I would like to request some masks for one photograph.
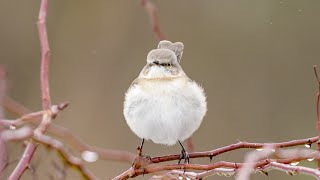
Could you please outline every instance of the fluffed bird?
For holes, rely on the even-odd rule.
[[[189,156],[182,143],[192,135],[199,127],[207,111],[207,106],[206,97],[203,88],[187,76],[180,65],[180,62],[184,47],[183,43],[179,42],[173,43],[165,40],[159,42],[157,49],[151,50],[147,56],[147,63],[142,70],[139,75],[132,83],[125,95],[124,108],[123,112],[127,123],[130,128],[142,141],[140,148],[142,153],[144,140],[151,140],[156,144],[173,145],[178,142],[182,148],[179,162],[184,159],[185,163],[189,163]]]

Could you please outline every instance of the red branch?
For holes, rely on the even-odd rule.
[[[95,180],[98,179],[91,171],[84,166],[84,163],[82,159],[75,156],[67,149],[63,143],[55,139],[45,135],[41,134],[41,135],[34,137],[35,139],[41,143],[46,145],[58,151],[58,152],[62,159],[68,163],[68,165],[69,165],[76,168],[81,174],[85,179]]]
[[[257,161],[258,163],[260,159],[265,159],[271,155],[275,151],[273,146],[265,146],[261,152],[257,151],[253,151],[248,153],[245,158],[244,164],[241,168],[235,179],[236,180],[248,180],[250,176],[252,171],[255,169]]]
[[[158,40],[164,40],[165,38],[164,34],[161,32],[160,27],[159,19],[157,15],[157,9],[155,5],[151,2],[148,0],[141,0],[141,4],[145,9],[149,16],[153,31],[155,34]]]
[[[317,67],[315,64],[313,67],[314,71],[318,84],[317,100],[316,103],[316,125],[318,133],[319,138],[320,136],[320,114],[319,110],[320,106],[319,108],[320,98],[320,80],[317,73]],[[317,145],[318,147],[318,151],[320,151],[320,143],[319,141]],[[318,161],[318,169],[320,169],[320,161]]]
[[[26,148],[18,164],[14,170],[11,174],[8,179],[10,180],[14,180],[18,179],[22,176],[24,172],[28,167],[30,162],[37,147],[37,143],[35,142],[31,139]],[[34,132],[33,136],[36,137],[38,137],[42,135],[40,128],[42,127],[42,123],[45,122],[50,122],[53,117],[57,117],[55,116],[66,107],[67,107],[68,103],[61,103],[60,105],[56,105],[52,106],[49,110],[46,111],[43,116],[42,121],[39,126],[38,126]],[[39,112],[32,114],[36,116]]]
[[[43,110],[48,110],[51,106],[51,101],[49,91],[48,73],[49,65],[49,59],[50,53],[49,48],[46,28],[45,23],[47,13],[48,5],[48,0],[42,0],[41,2],[39,14],[38,19],[38,27],[41,49],[41,70],[40,77],[41,81],[42,103]],[[18,164],[10,176],[9,179],[15,180],[20,178],[28,166],[35,151],[37,147],[37,144],[31,140],[28,144]],[[34,132],[36,135],[45,133],[50,124],[52,119],[52,114],[49,110],[48,113],[45,113],[41,122]]]
[[[251,148],[258,149],[267,146],[271,146],[275,148],[276,149],[280,148],[291,147],[301,145],[306,145],[306,144],[310,145],[318,141],[319,137],[318,136],[310,138],[295,140],[285,142],[277,143],[258,143],[240,142],[223,147],[211,151],[197,152],[189,153],[189,157],[192,158],[207,157],[212,158],[223,153],[224,153],[238,149],[247,148]],[[178,160],[180,155],[179,154],[175,154],[175,155],[162,156],[151,158],[151,162],[153,163],[157,163],[175,160]]]
[[[3,177],[3,171],[7,165],[8,161],[8,152],[6,143],[2,136],[3,136],[3,127],[0,123],[0,179],[4,178]],[[0,119],[4,118],[4,113],[3,106],[6,93],[7,85],[7,74],[5,68],[2,66],[0,66]]]
[[[133,159],[135,158],[135,154],[126,151],[111,149],[102,148],[95,146],[93,146],[87,143],[82,139],[78,136],[73,133],[68,129],[59,125],[52,123],[49,128],[48,132],[58,137],[73,148],[81,153],[84,151],[93,151],[99,155],[99,159],[103,160],[122,161],[120,162],[132,163]],[[8,128],[21,126],[25,124],[29,123],[36,126],[41,122],[41,116],[47,111],[43,111],[32,112],[28,109],[13,99],[9,97],[5,97],[4,105],[7,110],[12,112],[22,117],[14,120],[0,120],[0,125]],[[63,104],[57,106],[61,106]]]
[[[167,165],[156,165],[155,163],[170,161],[179,159],[179,154],[175,155],[171,155],[151,158],[149,163],[145,163],[143,160],[144,165],[138,164],[137,166],[135,163],[134,167],[144,167],[142,168],[131,168],[113,179],[126,179],[140,175],[144,173],[150,173],[167,170],[191,169],[194,170],[206,170],[206,171],[221,167],[235,168],[237,169],[241,167],[241,163],[226,163],[224,162],[214,163],[210,165],[179,164]],[[316,137],[304,139],[294,140],[285,142],[275,143],[255,143],[241,142],[233,144],[220,148],[210,151],[189,153],[190,158],[194,158],[207,157],[211,158],[218,155],[231,151],[238,149],[246,148],[250,148],[259,149],[265,147],[271,147],[275,149],[290,147],[301,145],[311,145],[319,140],[317,135]],[[310,153],[308,156],[304,155],[305,156],[299,156],[291,158],[281,159],[277,162],[288,164],[287,163],[299,161],[313,157],[320,160],[320,158],[314,154]],[[260,167],[269,163],[262,160],[255,163],[255,167]]]
[[[45,22],[47,13],[48,5],[48,0],[42,0],[39,14],[38,19],[38,24],[37,22],[38,28],[40,41],[41,49],[41,73],[40,77],[41,81],[42,103],[42,106],[44,110],[49,109],[51,105],[51,101],[49,91],[49,84],[48,75],[50,56],[50,51],[48,42],[46,26]]]
[[[298,166],[292,166],[286,165],[295,162],[299,162],[306,159],[308,157],[292,157],[294,158],[280,159],[263,159],[258,161],[241,163],[221,161],[206,165],[200,164],[158,164],[160,165],[151,164],[144,167],[145,168],[136,169],[132,167],[126,171],[112,179],[115,180],[123,180],[139,176],[140,175],[148,174],[157,172],[175,170],[191,170],[204,171],[208,171],[219,168],[224,168],[235,169],[232,171],[236,171],[240,168],[247,166],[252,166],[255,170],[260,171],[266,174],[265,170],[270,169],[276,169],[287,172],[288,171],[293,171],[297,173],[301,173],[317,177],[319,180],[320,176],[320,171],[316,169],[309,168]]]
[[[293,172],[292,174],[293,176],[293,173],[300,173],[312,176],[316,178],[316,179],[320,179],[320,171],[316,169],[300,166],[292,166],[287,164],[279,163],[275,161],[271,161],[266,167],[267,168],[271,168],[283,171],[292,172]]]

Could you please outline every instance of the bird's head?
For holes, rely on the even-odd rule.
[[[183,71],[179,63],[178,62],[176,54],[172,51],[168,49],[154,49],[149,52],[147,56],[147,64],[143,70],[141,74],[145,77],[143,78],[151,79],[172,78],[180,76]]]
[[[140,75],[144,78],[149,79],[165,79],[178,77],[184,75],[185,75],[179,63],[181,59],[183,51],[184,46],[182,42],[171,43],[170,41],[164,40],[159,42],[157,49],[154,49],[149,52],[147,56],[147,64],[142,71]]]

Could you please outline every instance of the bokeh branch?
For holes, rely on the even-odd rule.
[[[2,171],[3,172],[8,163],[8,157],[7,146],[5,141],[2,136],[3,136],[4,127],[0,124],[0,179],[3,179]],[[0,119],[2,119],[5,117],[4,112],[3,105],[5,96],[7,89],[7,80],[6,82],[7,74],[5,68],[2,66],[0,66]]]
[[[274,146],[270,145],[265,145],[267,146],[263,147],[262,151],[253,151],[248,154],[245,158],[244,164],[241,168],[239,172],[236,177],[236,180],[248,180],[251,174],[253,170],[254,171],[259,160],[264,159],[265,159],[271,155],[275,150],[274,151]]]
[[[316,108],[316,125],[318,133],[319,138],[320,136],[320,111],[319,113],[320,106],[319,108],[320,100],[320,80],[318,76],[317,70],[317,66],[315,64],[313,67],[315,76],[317,81],[318,89],[317,93]],[[318,150],[320,153],[320,142],[317,143]],[[320,161],[318,161],[318,169],[320,169]]]
[[[104,160],[120,161],[121,162],[131,163],[136,156],[132,153],[126,151],[111,149],[102,148],[95,146],[93,146],[87,143],[68,129],[62,126],[52,123],[48,130],[49,133],[60,138],[64,143],[69,145],[73,148],[80,153],[87,151],[91,151],[97,153],[99,157],[99,159]],[[5,98],[4,106],[7,110],[12,112],[22,117],[15,120],[0,120],[0,125],[2,125],[9,128],[23,126],[21,125],[30,124],[36,127],[41,121],[41,117],[44,111],[32,112],[24,106],[16,101],[9,97]]]
[[[48,0],[42,0],[41,2],[38,20],[38,28],[40,40],[41,48],[41,77],[40,75],[41,83],[42,101],[42,105],[44,110],[48,110],[50,108],[51,104],[50,96],[49,91],[48,72],[49,62],[49,48],[45,23],[47,12]],[[18,164],[8,179],[12,180],[19,179],[28,166],[37,147],[37,144],[32,140],[30,140]],[[42,121],[33,133],[37,134],[43,134],[46,130],[50,124],[52,119],[52,115],[50,111],[49,111],[43,115]]]
[[[159,41],[162,40],[166,39],[164,34],[161,32],[159,19],[157,13],[157,7],[149,0],[140,0],[141,4],[145,9],[148,14],[152,27],[153,31],[154,32],[156,36]]]
[[[41,134],[42,135],[36,136],[35,135],[34,139],[42,144],[49,146],[51,148],[52,148],[57,151],[63,160],[69,165],[76,168],[81,174],[85,179],[98,179],[90,170],[85,167],[82,159],[75,156],[66,148],[65,147],[64,143],[61,142],[55,139],[45,135]]]

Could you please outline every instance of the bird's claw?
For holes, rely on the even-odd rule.
[[[184,164],[189,164],[189,155],[185,149],[182,149],[181,152],[179,159],[178,164],[180,164],[181,160],[184,159]]]
[[[136,169],[138,169],[142,167],[142,168],[151,163],[151,157],[147,155],[143,154],[139,154],[134,160],[132,164],[132,168],[133,167]]]
[[[151,161],[151,156],[144,154],[143,153],[140,157],[149,161]]]

